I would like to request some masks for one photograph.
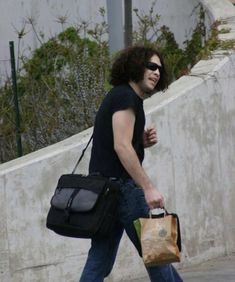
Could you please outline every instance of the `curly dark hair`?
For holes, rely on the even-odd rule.
[[[163,59],[161,55],[158,51],[151,47],[141,46],[135,46],[124,49],[117,56],[113,64],[111,69],[110,80],[111,85],[115,86],[127,83],[131,81],[138,82],[142,80],[144,76],[145,69],[146,63],[150,60],[152,56],[157,55],[159,58],[162,66],[161,71],[160,79],[155,88],[156,92],[157,91],[165,90],[168,86],[168,76],[165,67]]]

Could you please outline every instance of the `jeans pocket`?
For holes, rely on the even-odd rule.
[[[149,210],[150,210],[146,202],[145,196],[144,192],[142,188],[138,188],[137,186],[135,193],[136,201],[136,206],[137,204],[136,208],[138,212],[138,216],[137,218],[143,217],[147,217],[149,214]]]
[[[148,216],[149,212],[149,208],[147,204],[146,203],[144,192],[142,189],[137,186],[133,182],[123,186],[121,190],[122,192],[122,197],[121,204],[126,213],[128,213],[129,220],[132,221],[136,220],[137,218],[144,217]]]

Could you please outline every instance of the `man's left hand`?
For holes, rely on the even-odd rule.
[[[156,130],[154,126],[150,126],[152,127],[149,127],[144,130],[143,137],[143,142],[144,148],[147,148],[152,146],[156,144],[157,142],[157,134]]]

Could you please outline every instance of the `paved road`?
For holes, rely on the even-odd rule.
[[[233,256],[221,257],[216,259],[210,260],[199,265],[189,267],[179,270],[180,273],[183,278],[184,282],[235,282],[235,254],[231,255]],[[149,282],[149,277],[144,277],[146,278],[137,279],[129,281],[130,282]]]
[[[235,254],[232,256],[219,258],[212,260],[206,262],[197,266],[187,268],[181,271],[180,272],[185,282],[235,282]]]

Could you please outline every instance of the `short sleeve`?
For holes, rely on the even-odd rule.
[[[136,100],[137,96],[138,95],[134,94],[131,90],[127,91],[128,90],[117,93],[114,94],[112,98],[112,102],[111,104],[112,110],[111,108],[112,114],[113,114],[118,111],[124,110],[129,108],[133,109],[136,114],[137,110],[137,102]]]

